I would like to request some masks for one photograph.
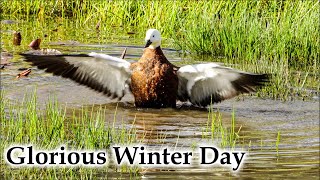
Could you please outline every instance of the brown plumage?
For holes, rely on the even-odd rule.
[[[83,54],[77,55],[44,55],[22,54],[27,61],[31,62],[39,68],[60,76],[71,79],[81,84],[103,93],[108,97],[121,99],[127,93],[132,93],[137,107],[157,108],[166,107],[176,107],[176,100],[184,102],[188,101],[195,105],[204,107],[212,103],[216,103],[233,97],[243,93],[255,92],[257,87],[263,86],[268,81],[269,77],[267,74],[256,74],[239,71],[231,68],[221,66],[215,63],[203,63],[176,67],[167,60],[160,47],[161,41],[161,36],[159,31],[155,29],[149,29],[146,34],[146,45],[142,56],[138,62],[131,63],[123,59],[99,53],[93,52],[87,55]]]
[[[143,55],[138,62],[132,64],[130,68],[132,70],[131,81],[131,85],[130,87],[135,99],[135,105],[139,107],[176,107],[176,103],[178,84],[178,78],[174,70],[174,66],[167,60],[159,46],[155,49],[145,48]]]

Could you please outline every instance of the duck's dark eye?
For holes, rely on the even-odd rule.
[[[154,35],[151,37],[156,37]]]

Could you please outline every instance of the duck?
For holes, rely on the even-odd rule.
[[[240,94],[254,92],[260,87],[264,86],[269,80],[269,74],[260,74],[250,73],[223,66],[216,63],[203,63],[186,65],[179,67],[171,63],[164,54],[161,48],[161,33],[156,29],[148,29],[146,33],[145,40],[146,44],[142,56],[138,61],[130,62],[124,59],[100,53],[94,52],[87,54],[71,54],[43,55],[28,53],[21,53],[26,61],[37,67],[55,75],[70,79],[80,84],[102,93],[112,99],[117,98],[119,102],[123,96],[127,94],[133,94],[135,107],[144,108],[176,108],[177,101],[184,102],[190,102],[193,106],[206,107],[211,104],[220,102],[224,100],[232,98]]]

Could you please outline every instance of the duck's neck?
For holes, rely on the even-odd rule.
[[[160,48],[161,42],[162,41],[158,41],[156,42],[155,42],[149,45],[148,48],[153,49],[155,49]]]
[[[148,48],[150,47],[146,48],[145,49],[143,55],[140,60],[140,62],[147,61],[149,62],[151,60],[160,61],[162,63],[166,63],[171,64],[167,59],[164,54],[161,48],[160,47],[159,45],[158,47],[154,49]]]
[[[148,54],[148,56],[164,56],[164,54],[160,46],[159,46],[155,48],[151,48],[149,47],[145,48],[144,53],[144,54]]]

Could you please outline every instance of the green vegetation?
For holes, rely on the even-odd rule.
[[[183,52],[184,57],[193,61],[218,61],[232,67],[247,71],[272,74],[272,79],[270,84],[258,91],[257,96],[262,97],[269,97],[286,100],[294,97],[307,98],[317,95],[320,90],[319,77],[319,54],[320,50],[319,27],[319,1],[270,0],[250,1],[183,0],[179,1],[167,0],[152,1],[144,0],[129,1],[83,0],[8,0],[0,2],[1,20],[14,20],[18,22],[13,24],[1,23],[1,51],[5,51],[15,54],[27,50],[27,45],[35,38],[42,38],[41,48],[56,48],[65,52],[69,52],[69,46],[49,45],[53,42],[78,42],[82,44],[99,44],[118,43],[122,45],[133,45],[142,46],[145,32],[148,28],[158,28],[163,34],[163,47],[172,47]],[[77,149],[105,149],[114,144],[131,144],[139,141],[133,124],[131,128],[117,127],[113,124],[106,124],[104,108],[84,108],[70,111],[51,99],[45,107],[40,109],[35,95],[26,95],[25,99],[20,102],[14,102],[7,100],[1,90],[0,97],[0,144],[1,170],[4,174],[5,179],[37,178],[40,174],[44,179],[63,178],[89,179],[114,172],[120,172],[129,176],[138,174],[140,169],[127,167],[107,167],[103,169],[78,168],[40,169],[34,168],[10,169],[3,160],[3,149],[12,143],[25,144],[33,144],[45,149],[52,149],[61,144]],[[203,139],[211,141],[224,148],[236,148],[240,142],[248,150],[256,145],[253,141],[245,139],[240,134],[241,126],[236,126],[235,111],[231,114],[230,127],[226,127],[220,113],[209,108],[207,125],[203,129]],[[22,41],[21,46],[12,46],[12,30],[20,31],[22,35]],[[166,137],[165,133],[159,132],[158,140],[160,145],[164,142]],[[279,158],[280,130],[276,140],[276,151]],[[9,61],[19,64],[22,60],[18,55]],[[274,147],[274,141],[271,145],[261,139],[259,148],[269,145]],[[88,46],[86,52],[94,49],[94,47]],[[197,142],[193,142],[192,147],[196,147]],[[100,21],[100,25],[97,31],[96,26]],[[190,63],[184,60],[181,64]]]
[[[138,136],[136,131],[135,120],[129,128],[124,125],[115,126],[115,121],[120,121],[114,118],[113,123],[106,123],[105,110],[103,107],[94,107],[90,108],[86,107],[71,110],[57,103],[54,98],[50,98],[47,102],[46,106],[41,109],[38,103],[36,93],[26,94],[24,99],[19,102],[13,102],[6,98],[4,92],[0,90],[0,102],[1,100],[0,111],[1,115],[0,120],[0,146],[1,164],[2,168],[1,172],[6,179],[28,178],[34,178],[41,174],[45,178],[61,178],[61,175],[66,178],[89,178],[96,177],[100,174],[108,175],[114,173],[120,173],[126,176],[135,176],[139,174],[140,169],[136,167],[121,166],[121,167],[110,165],[103,168],[86,168],[82,167],[76,168],[22,168],[12,169],[6,165],[3,155],[4,149],[13,144],[20,144],[24,145],[31,144],[40,149],[52,150],[63,144],[72,149],[100,150],[107,149],[112,145],[116,144],[129,145],[137,143],[144,143],[145,134]],[[238,144],[240,127],[237,133],[235,131],[236,126],[235,121],[235,112],[232,113],[231,124],[228,128],[222,121],[221,113],[213,111],[210,107],[208,117],[208,123],[203,129],[203,142],[213,143],[222,148],[236,148],[236,142]],[[160,136],[158,140],[160,146],[164,144],[165,137]],[[180,147],[179,136],[179,132],[176,143],[171,146]],[[198,144],[189,145],[194,148]],[[116,117],[116,109],[114,117]]]
[[[101,173],[108,175],[108,172],[121,172],[130,175],[134,175],[138,173],[138,169],[133,167],[122,167],[88,168],[81,167],[79,168],[24,168],[12,169],[4,163],[3,150],[12,144],[32,144],[39,148],[51,150],[56,149],[59,145],[64,144],[69,148],[76,149],[86,149],[90,150],[107,149],[112,144],[127,144],[138,143],[141,141],[136,136],[134,127],[130,128],[116,127],[113,125],[105,125],[104,108],[92,109],[83,108],[77,111],[73,110],[72,115],[67,115],[66,109],[57,103],[55,100],[51,99],[43,110],[40,109],[35,94],[28,95],[20,102],[11,102],[5,98],[1,90],[1,101],[0,112],[1,116],[0,125],[0,135],[1,141],[0,145],[1,161],[1,173],[7,179],[14,179],[27,178],[29,179],[38,178],[40,174],[44,179],[51,178],[64,177],[86,179]]]
[[[233,109],[230,126],[228,129],[225,125],[223,125],[221,113],[219,111],[215,111],[213,110],[213,106],[211,105],[209,109],[208,115],[208,119],[207,124],[205,128],[203,128],[202,134],[202,138],[211,140],[213,143],[217,144],[217,142],[219,142],[219,146],[223,148],[228,148],[232,149],[236,148],[236,143],[238,142],[239,138],[239,133],[241,129],[241,127],[240,126],[237,132],[235,131],[236,125],[235,116],[235,112]]]
[[[118,42],[140,45],[147,28],[157,28],[162,32],[164,39],[164,47],[171,46],[186,53],[190,52],[194,59],[220,61],[234,67],[248,71],[271,73],[273,79],[270,86],[259,91],[259,96],[267,96],[279,99],[288,99],[292,97],[312,97],[320,90],[319,79],[319,53],[320,48],[319,31],[319,1],[268,1],[264,0],[258,1],[191,1],[187,0],[179,1],[164,0],[160,1],[148,1],[144,0],[132,1],[93,1],[85,0],[81,1],[43,0],[32,1],[14,0],[1,2],[2,17],[22,21],[22,24],[12,25],[11,29],[23,31],[23,42],[26,46],[34,38],[48,36],[44,42],[44,48],[47,42],[63,40],[76,40],[82,43],[95,43],[104,44]],[[12,37],[5,37],[3,48],[9,51],[13,49],[11,43]],[[98,34],[94,30],[98,22],[100,22],[99,30],[103,33]],[[23,27],[26,22],[30,22],[27,27]],[[130,35],[126,32],[133,32],[136,34]],[[24,49],[15,47],[15,51]],[[59,30],[55,33],[51,31],[55,29]]]
[[[252,61],[260,59],[287,59],[291,65],[303,64],[310,65],[317,65],[317,49],[319,49],[319,13],[318,9],[319,5],[319,1],[243,1],[239,2],[229,1],[149,1],[142,0],[136,1],[71,1],[52,0],[50,1],[40,0],[34,1],[12,0],[14,1],[2,1],[2,14],[14,16],[23,15],[28,19],[37,18],[41,20],[54,17],[73,18],[80,26],[89,22],[97,22],[101,20],[104,30],[113,26],[122,26],[128,29],[132,28],[139,29],[143,29],[139,33],[144,33],[147,28],[153,27],[159,29],[167,37],[172,37],[177,45],[186,50],[200,54],[211,54],[216,56],[237,57],[247,60]],[[170,7],[170,11],[163,10]]]

